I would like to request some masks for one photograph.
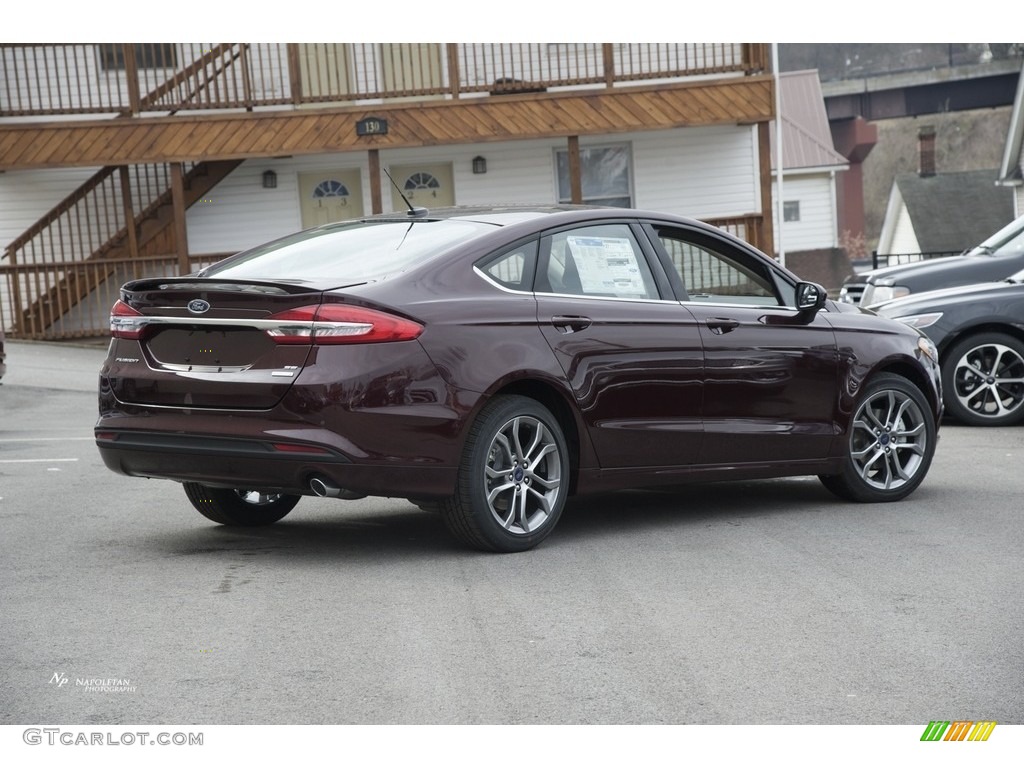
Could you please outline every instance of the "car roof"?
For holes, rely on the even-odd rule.
[[[454,206],[439,208],[414,208],[408,211],[397,211],[373,215],[354,220],[323,225],[325,228],[360,222],[432,222],[448,220],[459,220],[490,224],[500,227],[529,223],[543,217],[552,217],[554,225],[575,220],[580,222],[610,217],[635,218],[667,221],[686,225],[732,238],[727,232],[705,222],[690,217],[658,211],[603,205],[571,204],[530,204],[515,203],[507,204]]]
[[[507,204],[454,206],[435,208],[416,208],[406,211],[396,211],[363,217],[363,221],[435,221],[449,219],[469,220],[502,226],[531,220],[549,215],[575,211],[603,211],[628,210],[612,208],[605,206],[562,204],[517,204]]]

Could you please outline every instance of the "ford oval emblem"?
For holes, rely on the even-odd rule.
[[[194,299],[188,303],[187,307],[189,311],[195,314],[199,314],[207,312],[210,308],[211,305],[207,301],[200,299]]]

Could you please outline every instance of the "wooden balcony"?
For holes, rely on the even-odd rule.
[[[764,44],[233,44],[139,44],[2,45],[3,70],[0,94],[0,170],[215,160],[608,133],[722,123],[763,122],[772,117],[774,99]],[[367,118],[386,125],[386,133],[364,134],[358,127]]]

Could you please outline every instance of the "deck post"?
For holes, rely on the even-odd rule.
[[[583,199],[581,173],[581,164],[579,144],[579,136],[568,136],[568,159],[571,194],[571,202],[574,204],[583,204]]]
[[[371,196],[371,210],[373,214],[378,214],[383,212],[382,204],[381,171],[379,153],[379,149],[370,149],[368,152],[368,158]]]
[[[187,275],[192,271],[190,265],[187,240],[186,209],[184,190],[184,174],[182,163],[171,163],[171,184],[174,225],[174,237],[178,263],[179,275]]]

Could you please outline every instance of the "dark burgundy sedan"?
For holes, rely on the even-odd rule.
[[[439,513],[453,534],[468,546],[495,551],[525,551],[552,533],[569,495],[688,481],[818,475],[826,487],[845,499],[874,502],[901,500],[921,484],[932,460],[942,408],[934,344],[912,327],[828,300],[822,287],[801,280],[735,237],[696,221],[648,211],[557,207],[417,211],[323,226],[239,254],[189,277],[136,280],[125,285],[111,313],[112,342],[100,378],[97,444],[107,467],[126,475],[177,480],[203,516],[225,525],[265,525],[281,519],[304,494],[350,499],[368,495],[403,497]]]

